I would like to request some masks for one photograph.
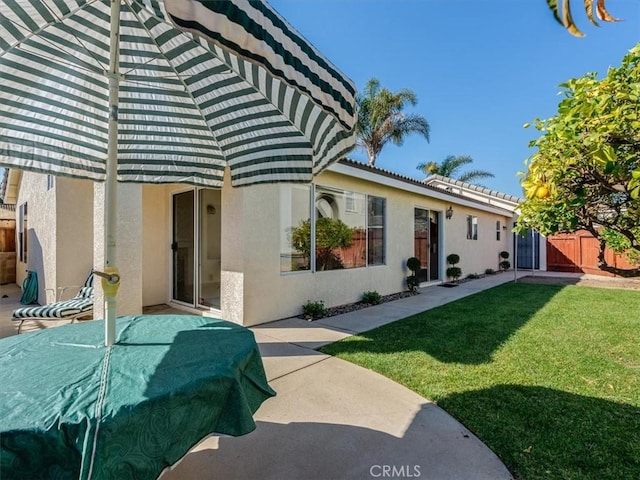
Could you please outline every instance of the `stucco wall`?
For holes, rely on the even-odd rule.
[[[332,271],[280,273],[279,254],[281,237],[278,208],[280,204],[279,185],[256,186],[224,193],[227,199],[234,198],[234,212],[226,212],[233,221],[233,239],[227,238],[229,222],[223,220],[223,245],[227,246],[223,253],[223,264],[227,255],[233,254],[236,306],[240,304],[238,291],[242,290],[242,320],[246,326],[299,314],[303,302],[322,300],[327,307],[358,301],[364,291],[375,290],[384,295],[404,290],[407,273],[404,261],[414,253],[414,207],[443,212],[449,206],[447,202],[332,172],[325,172],[316,179],[316,184],[384,197],[387,205],[386,226],[386,265]],[[453,204],[454,218],[442,221],[444,245],[441,258],[441,269],[446,269],[444,259],[448,253],[458,253],[461,257],[460,265],[465,275],[474,272],[483,273],[486,268],[497,268],[498,251],[510,249],[508,237],[503,229],[500,241],[496,241],[496,220],[501,220],[501,227],[508,221],[507,217]],[[478,215],[479,239],[475,241],[466,240],[466,214]],[[223,316],[235,305],[229,300],[223,307]]]
[[[454,253],[460,255],[460,262],[457,266],[461,267],[463,277],[471,273],[482,274],[488,267],[498,271],[499,256],[499,252],[504,250],[512,252],[510,238],[511,223],[506,223],[510,220],[503,216],[462,206],[454,206],[454,213],[451,220],[446,220],[446,238],[445,243],[446,251],[445,256]],[[467,215],[477,216],[478,224],[478,240],[467,239]],[[496,223],[499,219],[501,224],[500,231],[500,241],[496,241]],[[508,260],[513,264],[512,253]],[[507,230],[502,229],[503,225],[507,225]]]
[[[58,177],[55,181],[57,218],[56,223],[56,246],[57,250],[56,263],[56,279],[58,287],[76,285],[82,285],[93,265],[93,181]],[[77,293],[77,289],[70,289],[63,298],[69,298]]]
[[[142,264],[143,279],[142,284],[142,305],[145,306],[166,303],[168,299],[170,272],[168,268],[171,238],[170,221],[169,214],[168,187],[164,185],[144,185],[142,189],[142,206],[143,210],[142,237],[143,241]]]
[[[445,280],[445,256],[450,253],[458,253],[461,257],[460,266],[464,273],[483,273],[486,268],[497,269],[498,251],[510,250],[510,217],[488,212],[385,185],[384,177],[378,183],[334,172],[325,172],[316,179],[315,184],[386,198],[386,264],[372,267],[314,272],[303,271],[287,273],[280,273],[280,255],[282,248],[281,208],[290,208],[289,203],[281,199],[281,185],[259,185],[242,188],[231,188],[227,177],[221,200],[221,317],[248,326],[300,314],[304,302],[322,300],[327,307],[358,301],[364,291],[374,290],[383,295],[405,290],[405,280],[408,273],[405,264],[407,258],[414,255],[414,211],[416,207],[439,212],[441,233],[440,279]],[[143,264],[145,305],[152,297],[155,304],[170,300],[171,258],[171,193],[188,189],[185,185],[170,185],[165,188],[145,185],[143,197],[144,215],[143,231],[144,243]],[[478,241],[466,240],[466,214],[477,214],[479,227]],[[509,228],[501,231],[501,241],[496,241],[496,219]],[[444,212],[451,204],[454,211],[453,219],[444,220]]]
[[[16,270],[16,282],[21,286],[26,274],[26,270],[33,270],[37,272],[38,282],[38,303],[43,304],[47,303],[45,288],[57,288],[56,249],[56,230],[57,226],[56,203],[56,188],[47,189],[47,175],[25,172],[22,176],[21,183],[16,204],[17,211],[19,206],[27,202],[27,229],[27,262],[20,262],[18,252]],[[18,235],[19,228],[16,224],[16,235]],[[18,241],[15,245],[18,249]],[[16,211],[16,221],[18,216]]]

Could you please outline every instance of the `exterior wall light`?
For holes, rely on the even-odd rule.
[[[453,210],[451,206],[449,206],[445,212],[445,215],[446,219],[451,219],[453,215]]]

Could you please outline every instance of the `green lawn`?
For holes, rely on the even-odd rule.
[[[494,451],[518,479],[640,479],[640,292],[580,287],[509,283],[325,347],[323,351],[378,372],[433,400],[472,431]]]

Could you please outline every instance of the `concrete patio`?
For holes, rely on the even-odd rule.
[[[311,322],[296,318],[284,319],[252,328],[258,342],[269,381],[279,395],[263,404],[256,414],[257,429],[251,434],[238,438],[213,435],[200,442],[179,462],[160,476],[161,480],[204,479],[330,479],[381,478],[385,472],[394,478],[409,477],[445,479],[506,479],[512,477],[498,457],[468,430],[436,405],[402,386],[376,373],[318,352],[318,347],[513,280],[513,273],[504,273],[464,283],[455,288],[426,287],[419,295]],[[9,295],[0,301],[0,336],[15,334],[16,326],[10,323],[10,311],[15,308],[20,294],[20,288],[1,286],[0,296]],[[25,326],[25,331],[44,325]],[[162,307],[157,307],[154,313],[162,313]]]

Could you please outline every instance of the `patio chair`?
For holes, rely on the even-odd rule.
[[[94,276],[92,271],[74,297],[66,300],[61,300],[65,291],[72,287],[60,287],[53,303],[41,306],[34,306],[24,307],[14,310],[12,314],[12,320],[20,322],[18,329],[18,334],[21,334],[21,329],[25,321],[68,320],[72,323],[77,319],[87,316],[92,316],[94,295],[93,294],[93,282]]]

